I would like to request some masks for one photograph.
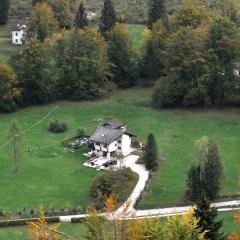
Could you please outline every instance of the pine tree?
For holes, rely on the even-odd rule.
[[[206,231],[205,239],[212,240],[223,240],[224,238],[223,234],[219,232],[223,225],[223,221],[216,221],[216,219],[218,215],[217,209],[215,208],[211,208],[210,206],[210,202],[204,197],[202,197],[197,203],[197,207],[195,210],[195,215],[199,220],[198,225],[202,232],[204,232]]]
[[[7,23],[8,17],[9,5],[10,7],[10,1],[8,0],[0,0],[0,25],[3,25]]]
[[[155,171],[158,166],[158,153],[157,146],[155,138],[153,134],[149,134],[148,138],[144,155],[143,159],[146,167],[148,170],[152,170]]]
[[[149,5],[150,3],[149,8],[148,16],[149,18],[148,22],[148,26],[151,30],[153,25],[157,20],[165,18],[167,14],[166,12],[165,1],[165,0],[150,0]]]
[[[78,10],[76,14],[75,21],[75,27],[79,29],[81,29],[85,27],[85,25],[86,27],[88,23],[86,10],[83,4],[84,3],[80,3]]]
[[[116,24],[117,20],[116,15],[112,1],[113,0],[105,0],[104,2],[104,6],[102,12],[101,18],[100,19],[100,23],[99,27],[102,34],[103,34],[111,30],[114,25]]]

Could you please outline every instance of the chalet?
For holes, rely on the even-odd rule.
[[[22,45],[24,42],[26,31],[27,26],[26,25],[26,20],[14,20],[16,21],[12,21],[11,25],[12,39],[12,44],[17,45]]]
[[[96,156],[110,158],[116,156],[117,154],[121,154],[124,156],[128,155],[131,151],[132,136],[133,138],[134,136],[135,135],[129,133],[124,125],[117,120],[111,120],[106,123],[98,127],[97,128],[95,132],[90,138],[89,140],[93,143],[93,151]]]

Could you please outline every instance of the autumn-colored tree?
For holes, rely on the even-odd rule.
[[[164,45],[160,53],[159,58],[164,64],[164,74],[157,83],[153,97],[153,105],[156,107],[169,107],[184,106],[205,105],[209,104],[208,87],[208,83],[210,70],[210,66],[205,56],[205,46],[207,39],[207,29],[202,27],[194,29],[190,27],[182,27],[178,31],[173,33],[165,40]]]
[[[56,53],[55,58],[60,77],[58,90],[59,94],[59,97],[73,100],[92,99],[106,92],[108,84],[107,83],[106,78],[109,72],[109,63],[107,53],[107,45],[103,37],[102,37],[95,29],[81,29],[74,31],[63,33],[62,37],[58,39],[56,46]]]
[[[16,78],[16,75],[12,69],[8,65],[0,64],[0,111],[6,112],[11,111],[16,109],[17,105],[17,101],[20,96],[21,92],[20,88],[19,87],[19,83]]]
[[[221,15],[221,16],[229,18],[229,20],[230,20],[235,23],[239,26],[240,24],[240,5],[238,1],[232,0],[218,0],[216,6],[216,7],[218,11]]]
[[[54,14],[51,8],[47,3],[43,2],[44,3],[37,3],[34,7],[30,15],[29,19],[27,36],[29,37],[27,38],[32,38],[30,37],[36,38],[42,42],[44,42],[44,41],[46,37],[51,35],[57,28],[57,22],[54,18]]]
[[[65,238],[68,239],[73,240],[75,239],[66,234],[59,231],[58,230],[59,226],[60,228],[60,224],[55,224],[52,226],[48,226],[48,224],[45,217],[44,210],[41,206],[40,211],[40,215],[38,221],[32,221],[28,222],[28,224],[29,230],[31,235],[34,240],[56,240]]]
[[[174,20],[172,22],[172,29],[175,30],[179,28],[180,27],[191,27],[195,28],[201,25],[201,24],[208,23],[211,21],[211,16],[209,11],[205,5],[200,2],[202,1],[194,0],[185,0],[178,8],[174,16]]]
[[[189,209],[191,210],[187,213],[181,216],[179,214],[175,214],[175,216],[167,218],[167,221],[163,228],[163,239],[166,240],[183,240],[181,239],[188,240],[204,240],[205,238],[205,232],[202,232],[198,227],[198,219],[194,217],[194,209]]]
[[[72,13],[71,12],[70,8],[70,4],[69,0],[55,0],[51,2],[51,6],[54,14],[55,19],[57,19],[60,28],[64,28],[69,29],[73,26],[73,22],[74,18]]]

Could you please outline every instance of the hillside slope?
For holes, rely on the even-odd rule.
[[[116,10],[119,18],[121,18],[131,23],[132,22],[136,22],[140,23],[146,21],[147,17],[148,5],[148,0],[113,0],[115,7]],[[31,5],[31,0],[11,0],[10,16],[14,17],[26,15],[27,12],[29,12]],[[92,11],[97,13],[99,17],[103,4],[104,0],[83,0],[88,10]],[[169,9],[173,8],[182,0],[170,0],[166,2]],[[75,2],[75,7],[74,7],[76,10],[81,0],[72,0],[70,1]]]

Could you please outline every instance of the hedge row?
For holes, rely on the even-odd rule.
[[[28,222],[34,222],[38,221],[38,218],[31,218],[27,219],[23,219],[13,220],[0,221],[0,227],[4,227],[17,226],[27,225]],[[58,217],[47,217],[45,218],[48,223],[58,223],[60,222],[60,218]]]

